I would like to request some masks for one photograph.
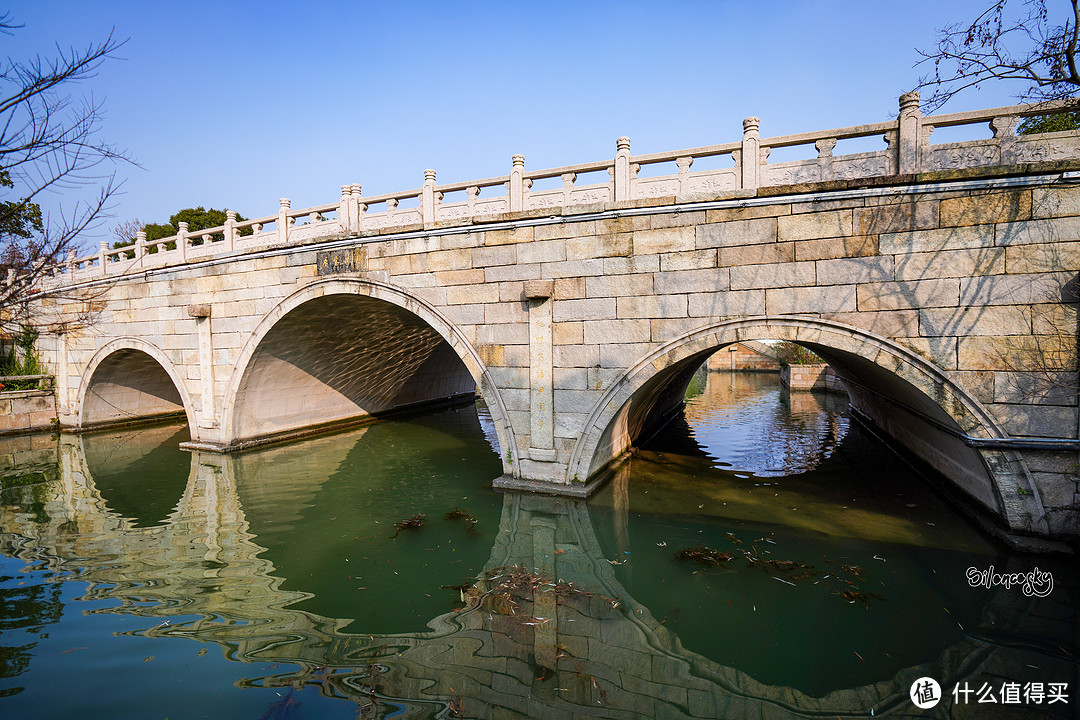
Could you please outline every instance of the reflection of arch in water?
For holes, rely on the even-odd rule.
[[[594,596],[572,596],[567,604],[535,604],[516,615],[481,609],[447,613],[431,620],[429,632],[374,636],[341,634],[342,622],[288,608],[303,594],[284,592],[249,529],[237,497],[232,456],[192,452],[190,481],[176,511],[161,528],[133,528],[106,510],[94,490],[78,439],[62,446],[63,481],[50,487],[49,522],[43,524],[11,505],[0,507],[2,526],[37,541],[21,550],[40,560],[43,551],[59,563],[65,557],[84,569],[73,577],[91,583],[87,598],[116,600],[122,605],[110,611],[153,618],[141,634],[219,643],[233,659],[299,663],[299,674],[274,680],[330,686],[339,694],[366,703],[373,667],[381,693],[401,698],[404,705],[423,709],[461,697],[470,706],[500,707],[512,718],[571,711],[603,717],[725,717],[776,713],[805,718],[904,709],[911,681],[930,673],[945,686],[995,666],[1003,650],[994,644],[971,638],[946,649],[934,665],[905,669],[890,680],[814,698],[787,688],[762,685],[746,674],[683,649],[678,639],[624,592],[599,548],[586,505],[579,501],[507,492],[488,569],[520,564],[549,578],[562,580]],[[1003,598],[992,614],[998,631],[1002,618],[1023,619],[1029,605],[1021,594],[998,591]],[[614,610],[607,598],[618,599],[623,609]],[[176,617],[195,614],[196,621]]]
[[[591,411],[568,464],[567,479],[594,477],[622,458],[635,443],[651,434],[681,408],[683,393],[694,371],[717,349],[744,339],[771,339],[795,341],[815,352],[833,367],[847,385],[854,406],[868,414],[878,425],[944,474],[970,498],[1018,531],[1045,529],[1045,515],[1037,488],[1018,453],[970,448],[956,435],[936,429],[948,428],[973,437],[1001,437],[1007,434],[991,414],[943,371],[909,349],[876,334],[836,322],[810,317],[787,316],[779,317],[761,316],[719,322],[687,333],[668,342],[638,361],[610,386]],[[929,419],[931,424],[896,406],[900,406]]]
[[[401,289],[372,281],[335,279],[311,283],[286,298],[260,321],[241,351],[226,393],[224,435],[235,448],[303,432],[315,426],[340,423],[478,393],[490,409],[504,457],[515,457],[516,451],[505,407],[482,359],[458,328],[431,305]],[[503,461],[510,470],[518,464]]]
[[[82,377],[77,396],[80,410],[79,425],[84,428],[105,426],[134,421],[152,420],[182,414],[186,416],[189,427],[195,428],[194,408],[185,383],[167,356],[159,349],[142,339],[133,337],[122,337],[111,341],[98,350],[91,359]]]

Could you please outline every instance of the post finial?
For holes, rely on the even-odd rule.
[[[617,139],[617,151],[630,151],[630,138],[626,136],[622,136]]]
[[[282,198],[279,200],[281,209],[291,209],[291,200],[288,198]]]
[[[744,135],[753,132],[758,132],[760,121],[759,117],[755,116],[751,116],[743,119],[743,125]]]
[[[518,168],[523,168],[525,164],[525,158],[523,154],[514,154],[512,157],[512,163],[513,167]]]
[[[433,169],[427,169],[424,171],[425,177],[425,182],[428,181],[434,182],[436,179],[436,171]]]
[[[917,90],[913,90],[902,94],[899,99],[899,104],[901,112],[908,110],[918,110],[920,102],[920,92]]]

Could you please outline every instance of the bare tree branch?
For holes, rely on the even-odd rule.
[[[68,94],[72,86],[94,77],[103,62],[114,57],[124,43],[110,35],[103,41],[81,49],[57,47],[55,56],[0,61],[0,328],[41,323],[30,315],[26,302],[48,268],[70,253],[79,251],[87,233],[100,225],[120,187],[115,175],[118,164],[133,163],[124,152],[97,137],[103,118],[101,102],[90,96]],[[42,213],[40,202],[45,194],[73,192],[78,196],[66,209],[62,206],[52,213]],[[7,12],[0,15],[0,32],[9,34],[20,28]],[[96,189],[91,198],[81,197],[89,189]]]
[[[1018,99],[1024,102],[1052,100],[1074,97],[1080,90],[1080,78],[1076,58],[1080,20],[1080,0],[996,0],[971,23],[950,25],[940,31],[937,46],[933,51],[918,51],[923,59],[916,65],[931,68],[920,79],[916,89],[933,91],[924,100],[923,109],[932,113],[958,93],[992,80],[1019,81]],[[1047,7],[1048,2],[1069,10],[1053,20]]]

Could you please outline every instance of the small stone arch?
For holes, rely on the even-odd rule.
[[[197,432],[194,407],[186,385],[173,363],[163,351],[141,338],[127,336],[114,339],[104,345],[91,357],[81,378],[77,393],[78,425],[83,428],[120,424],[128,421],[161,417],[183,411],[191,433]]]
[[[459,328],[430,304],[403,289],[384,283],[360,279],[329,279],[309,284],[285,298],[261,319],[242,348],[227,386],[223,417],[225,437],[235,446],[247,445],[245,436],[250,430],[241,399],[260,369],[254,366],[266,350],[265,343],[281,320],[288,315],[324,298],[356,298],[380,302],[400,315],[402,311],[416,321],[416,325],[434,332],[448,346],[446,352],[460,360],[479,394],[490,409],[500,446],[504,471],[511,473],[518,467],[516,446],[505,406],[496,386],[480,356]],[[369,303],[366,307],[378,307]]]
[[[681,397],[691,373],[715,350],[738,341],[758,339],[788,340],[808,347],[832,365],[841,377],[859,386],[859,391],[904,398],[905,403],[938,423],[972,437],[1001,437],[1009,435],[995,417],[943,370],[906,347],[874,333],[835,321],[803,316],[755,316],[718,322],[684,333],[647,353],[612,383],[591,410],[568,463],[566,482],[600,475],[612,463],[617,461],[648,428],[660,424],[681,405]],[[1045,532],[1045,513],[1037,488],[1023,460],[1016,452],[968,448],[958,436],[942,434],[959,459],[953,481],[966,495],[1007,523],[1011,530],[1023,532]]]

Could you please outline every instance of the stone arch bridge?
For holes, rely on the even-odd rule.
[[[1019,119],[1061,106],[1023,106],[923,117],[915,94],[907,94],[894,121],[765,139],[750,117],[738,142],[635,157],[623,137],[612,160],[531,172],[516,155],[509,176],[438,185],[431,170],[418,190],[364,197],[359,185],[347,185],[335,203],[297,211],[284,199],[275,215],[192,233],[182,224],[176,237],[69,259],[46,277],[33,301],[60,332],[41,337],[39,351],[56,374],[59,424],[75,430],[184,412],[195,450],[228,452],[387,414],[480,395],[495,418],[505,473],[498,485],[585,497],[635,443],[678,410],[689,375],[717,348],[747,339],[795,340],[823,356],[847,384],[854,408],[897,442],[940,471],[972,507],[1015,536],[1069,539],[1078,535],[1076,341],[1077,262],[1080,241],[1080,132],[1016,136]],[[932,133],[956,128],[969,138],[932,143]],[[772,151],[794,153],[794,159],[770,162]],[[884,138],[884,149],[866,149],[865,140]]]

